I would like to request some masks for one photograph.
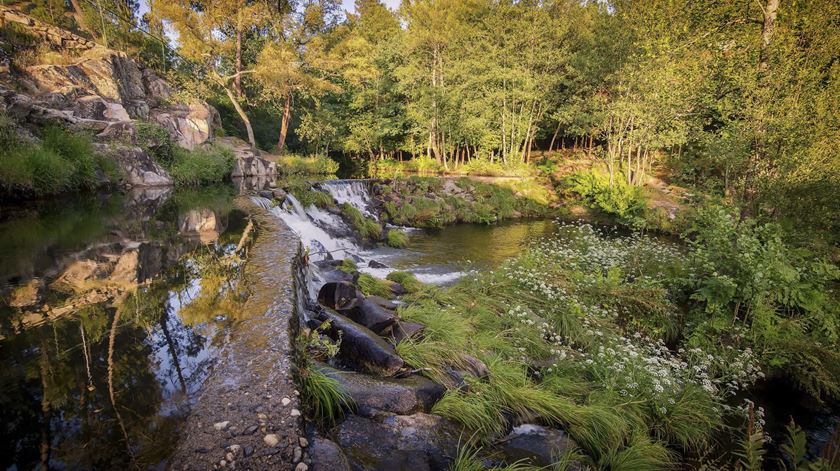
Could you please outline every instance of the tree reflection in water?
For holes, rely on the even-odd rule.
[[[215,358],[222,336],[217,335],[234,319],[244,296],[238,285],[241,260],[234,252],[246,223],[245,215],[233,209],[233,189],[220,187],[174,194],[130,195],[124,198],[107,196],[21,207],[0,222],[0,244],[3,250],[0,286],[0,420],[5,424],[0,435],[0,467],[24,469],[58,467],[76,469],[145,468],[163,465],[177,441],[178,429]]]

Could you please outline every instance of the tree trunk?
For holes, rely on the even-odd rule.
[[[288,131],[289,124],[291,115],[291,104],[292,96],[291,92],[287,92],[284,98],[284,106],[278,143],[278,153],[282,153],[285,147],[285,143]]]
[[[241,8],[237,12],[237,21],[235,47],[235,71],[234,86],[237,97],[242,97],[241,78],[241,41],[242,37],[241,24],[242,24],[241,17]]]
[[[236,97],[229,87],[223,84],[222,83],[222,87],[231,101],[235,109],[245,125],[249,141],[252,148],[256,148],[255,140],[252,126],[249,119],[244,111],[241,107]]]
[[[559,121],[552,136],[548,150],[549,154],[550,153],[554,150],[554,145],[559,132],[561,125]]]

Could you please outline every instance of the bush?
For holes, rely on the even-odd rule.
[[[578,195],[591,207],[598,209],[605,213],[615,216],[623,223],[632,224],[640,223],[645,207],[645,202],[641,188],[630,185],[618,175],[610,185],[608,175],[594,170],[589,172],[574,174],[567,178],[565,182],[569,190]]]
[[[287,155],[277,159],[277,168],[279,173],[285,175],[333,175],[338,172],[339,167],[339,163],[327,157],[317,156],[306,157],[295,155]]]
[[[408,236],[404,232],[394,229],[388,230],[386,241],[387,245],[392,247],[399,248],[405,248],[408,244]]]
[[[235,155],[228,149],[217,146],[212,146],[208,148],[201,148],[191,151],[179,148],[175,148],[173,164],[169,170],[176,184],[190,186],[223,181],[233,170]]]

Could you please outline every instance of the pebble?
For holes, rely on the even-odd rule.
[[[306,448],[304,447],[308,447],[309,443],[307,439],[303,437],[299,437],[300,446]]]
[[[230,452],[228,452],[225,456],[226,460],[230,462],[232,462],[234,459],[234,454]]]
[[[225,467],[226,465],[227,464],[225,460],[221,460],[219,463],[219,464],[221,467]]]
[[[241,446],[237,444],[234,444],[229,447],[228,448],[229,451],[235,455],[236,454],[241,450]]]
[[[302,457],[302,451],[301,447],[295,447],[294,450],[293,458],[293,462],[297,462],[301,461]]]
[[[273,447],[277,445],[279,442],[279,437],[275,434],[269,434],[264,437],[264,441],[269,447]]]
[[[243,455],[246,457],[248,457],[252,455],[254,451],[254,449],[251,445],[247,445],[244,449],[243,451]]]
[[[224,430],[228,427],[229,423],[229,421],[225,421],[221,422],[218,422],[213,425],[214,429],[218,431],[220,431]]]
[[[291,402],[291,400],[287,397],[283,397],[285,398],[282,398],[281,402],[283,406],[288,406]]]
[[[292,409],[290,414],[292,417],[296,417],[301,415],[300,411],[297,409]]]
[[[299,462],[295,468],[295,471],[307,471],[309,468],[305,463],[301,462],[300,463]]]
[[[251,435],[257,431],[258,427],[257,425],[252,425],[248,427],[243,431],[243,435]]]

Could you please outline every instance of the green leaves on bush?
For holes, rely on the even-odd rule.
[[[627,184],[623,178],[615,178],[611,183],[608,175],[594,170],[589,172],[574,174],[567,178],[565,183],[569,190],[579,196],[590,206],[606,213],[617,217],[621,222],[632,224],[637,222],[643,214],[645,207],[645,201],[640,188]]]

